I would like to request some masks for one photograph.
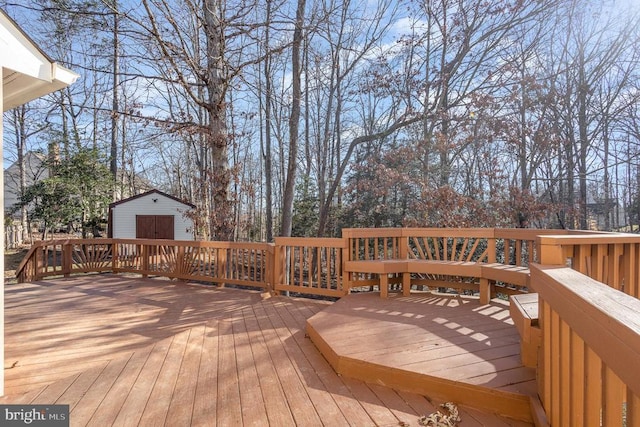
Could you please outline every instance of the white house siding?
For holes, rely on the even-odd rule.
[[[174,236],[175,240],[193,240],[193,223],[191,219],[185,218],[183,214],[188,211],[191,207],[157,193],[151,193],[113,206],[112,213],[113,238],[136,238],[136,215],[174,215]]]

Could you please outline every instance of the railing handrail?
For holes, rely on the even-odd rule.
[[[446,238],[450,237],[455,238],[459,237],[480,238],[494,238],[494,229],[490,228],[402,228],[400,231],[402,237],[433,237]]]
[[[564,236],[587,233],[582,231],[573,231],[557,229],[506,228],[448,228],[426,227],[416,227],[388,228],[368,228],[364,229],[354,228],[346,228],[342,230],[342,237],[347,238],[388,237],[413,237],[417,236],[434,237],[459,237],[482,238],[533,240],[539,236],[552,235]],[[593,236],[596,232],[587,234]],[[604,235],[611,235],[610,232]]]
[[[596,244],[613,244],[617,243],[621,244],[630,243],[640,243],[640,235],[627,233],[611,233],[607,234],[570,235],[541,235],[539,238],[541,244],[550,245],[564,245],[569,246],[573,245]]]
[[[331,238],[309,237],[275,237],[273,246],[286,246],[291,245],[304,246],[308,245],[341,248],[345,247],[345,239],[339,238]]]
[[[536,240],[539,236],[554,235],[568,235],[568,230],[552,229],[540,229],[518,228],[494,228],[494,237],[498,239],[528,240]]]
[[[20,277],[20,276],[23,272],[24,269],[29,261],[34,255],[36,251],[40,246],[37,245],[38,242],[35,242],[31,247],[27,253],[23,258],[19,264],[16,270],[16,277]]]
[[[346,228],[342,230],[342,238],[350,238],[383,237],[400,237],[402,228],[362,228],[364,229],[356,228]]]

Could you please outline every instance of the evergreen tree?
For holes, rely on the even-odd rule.
[[[42,221],[43,239],[48,232],[63,227],[74,228],[79,226],[84,239],[91,233],[96,237],[99,233],[100,224],[105,222],[108,205],[111,200],[111,181],[109,169],[100,158],[97,151],[92,149],[79,149],[76,153],[58,163],[49,162],[50,177],[36,183],[27,188],[19,206],[29,206],[29,221]]]

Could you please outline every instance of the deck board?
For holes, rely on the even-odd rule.
[[[319,425],[396,426],[401,422],[416,426],[419,415],[426,415],[436,410],[439,400],[338,375],[305,333],[306,320],[332,306],[330,302],[280,297],[262,299],[259,292],[186,284],[172,281],[112,275],[96,275],[6,286],[6,359],[9,368],[17,360],[17,366],[6,370],[6,396],[0,398],[1,403],[62,403],[71,405],[71,425],[111,425],[128,426],[151,425]],[[520,425],[489,413],[461,407],[464,425]]]
[[[243,311],[243,316],[248,334],[251,350],[254,355],[255,368],[259,378],[262,395],[269,423],[275,425],[293,425],[294,421],[291,413],[288,407],[286,397],[277,374],[275,364],[270,355],[267,344],[259,327],[259,321],[252,308],[248,308]]]
[[[126,398],[115,419],[114,425],[137,425],[145,408],[154,385],[170,347],[173,338],[168,338],[156,343],[152,347],[152,351],[141,370],[135,378]],[[124,381],[128,380],[125,377]]]

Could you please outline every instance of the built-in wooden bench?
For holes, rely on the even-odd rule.
[[[538,308],[539,302],[537,293],[528,293],[530,294],[512,295],[510,298],[510,315],[521,337],[521,357],[523,365],[530,367],[537,367],[538,352],[541,342],[541,332],[538,321]]]
[[[508,283],[523,287],[529,285],[529,268],[495,263],[486,263],[466,261],[451,261],[416,259],[388,259],[386,260],[366,260],[346,261],[344,270],[351,273],[366,273],[377,274],[379,278],[379,284],[381,297],[386,298],[388,294],[388,274],[402,274],[402,285],[403,295],[408,296],[410,292],[411,282],[411,273],[466,277],[480,278],[480,301],[482,305],[488,303],[491,297],[491,283],[500,282]]]
[[[511,265],[496,263],[492,263],[490,264],[481,264],[482,272],[482,277],[495,282],[502,282],[517,285],[523,287],[528,287],[529,285],[530,272],[529,268],[520,266]]]

